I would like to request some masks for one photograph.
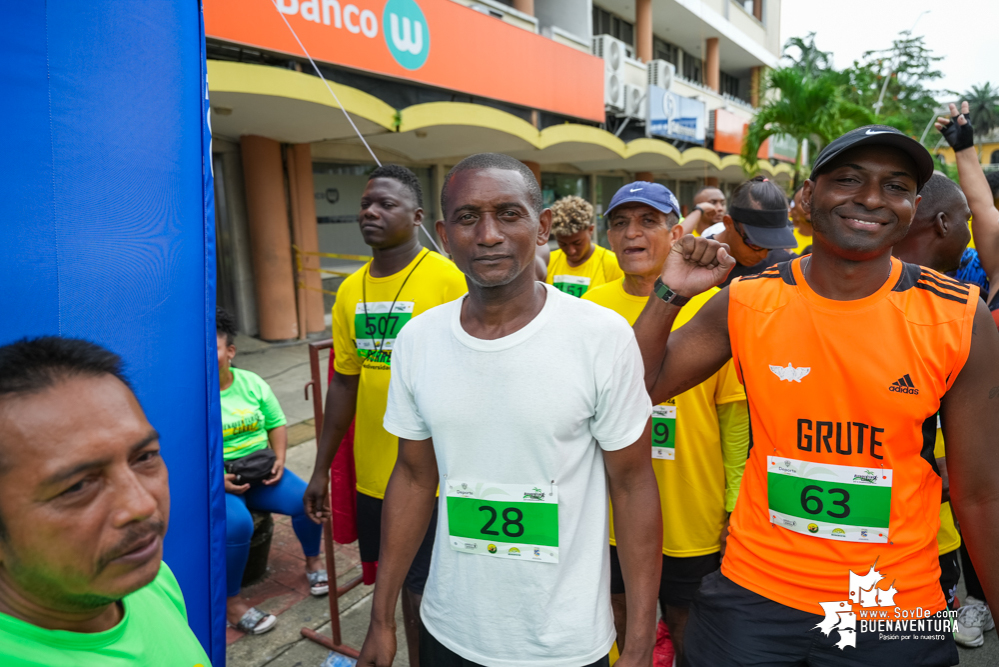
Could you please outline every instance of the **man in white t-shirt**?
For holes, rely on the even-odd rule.
[[[439,519],[431,569],[422,603],[421,664],[437,667],[605,666],[615,637],[609,594],[608,491],[613,504],[620,547],[619,554],[628,591],[628,635],[618,667],[649,666],[655,638],[655,609],[661,563],[661,519],[656,482],[649,459],[651,403],[644,388],[642,361],[632,332],[621,316],[535,281],[533,248],[547,241],[551,220],[533,175],[521,162],[499,154],[479,154],[460,162],[446,177],[442,194],[443,219],[436,230],[469,282],[469,297],[431,309],[408,324],[396,341],[384,428],[400,437],[399,456],[385,496],[380,562],[370,625],[358,664],[367,667],[391,665],[395,652],[395,606],[407,570],[429,523],[439,484]]]

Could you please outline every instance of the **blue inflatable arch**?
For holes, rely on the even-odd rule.
[[[0,108],[2,126],[0,220],[0,345],[25,336],[57,334],[91,339],[121,354],[151,423],[159,430],[170,475],[172,507],[165,557],[183,586],[191,625],[217,667],[225,664],[224,506],[214,322],[215,296],[215,254],[210,141],[202,16],[199,0],[50,0],[5,2],[0,27],[0,69],[4,103]]]

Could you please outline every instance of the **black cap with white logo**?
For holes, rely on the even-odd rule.
[[[909,155],[915,164],[917,171],[914,175],[917,181],[917,192],[929,180],[934,171],[934,161],[925,147],[896,128],[883,125],[868,125],[848,132],[839,137],[826,146],[818,155],[812,167],[812,177],[816,176],[827,170],[831,162],[845,151],[857,147],[871,145],[882,145],[894,147]]]

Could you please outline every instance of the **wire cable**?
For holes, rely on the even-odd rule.
[[[382,164],[357,127],[351,117],[322,73],[297,34],[279,7],[276,0],[271,0],[272,4],[284,23],[291,33],[316,73],[323,82],[345,116],[348,122],[379,168]],[[419,226],[439,254],[444,255],[434,238],[421,223]]]

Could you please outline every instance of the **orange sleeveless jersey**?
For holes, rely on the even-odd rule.
[[[939,403],[968,358],[978,290],[928,269],[893,259],[886,285],[867,298],[845,302],[826,299],[811,290],[801,274],[801,258],[777,265],[755,276],[738,279],[730,286],[728,320],[734,364],[746,388],[751,420],[750,451],[721,572],[736,583],[781,604],[820,615],[820,603],[851,600],[864,606],[941,610],[945,605],[938,579],[940,575],[936,538],[942,487],[933,456]]]

